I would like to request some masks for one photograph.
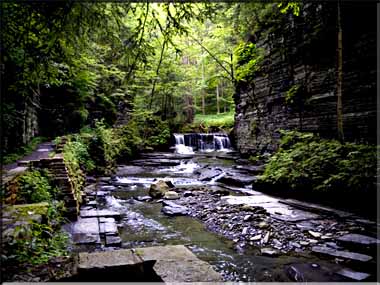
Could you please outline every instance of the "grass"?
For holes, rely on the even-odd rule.
[[[195,116],[194,123],[192,123],[196,126],[202,125],[207,128],[211,128],[228,129],[233,128],[234,124],[234,112],[231,112],[227,113],[216,114],[206,115],[202,115],[198,114]]]
[[[2,160],[3,165],[9,164],[14,162],[23,157],[33,152],[37,146],[39,144],[46,140],[46,138],[44,137],[36,137],[32,139],[30,143],[22,147],[18,150],[16,152],[7,154],[3,156],[3,162]]]

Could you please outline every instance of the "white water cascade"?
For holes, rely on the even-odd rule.
[[[174,134],[175,142],[175,152],[181,154],[194,154],[194,150],[204,152],[211,152],[216,151],[227,152],[231,150],[231,144],[229,138],[226,134],[222,133],[192,133],[188,134]]]
[[[185,143],[184,134],[174,134],[175,140],[176,141],[175,148],[175,152],[179,154],[194,154],[193,148],[190,146],[186,146]]]

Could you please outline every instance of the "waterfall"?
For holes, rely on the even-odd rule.
[[[174,134],[175,140],[175,152],[179,154],[194,154],[193,148],[191,146],[187,146],[185,145],[185,141],[184,134]]]
[[[226,152],[231,150],[231,144],[229,138],[226,134],[222,133],[192,133],[188,134],[174,134],[175,144],[174,148],[176,153],[185,154],[194,154],[194,150],[203,152],[222,151]]]

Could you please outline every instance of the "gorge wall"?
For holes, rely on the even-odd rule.
[[[259,73],[250,83],[237,84],[235,96],[236,109],[234,134],[237,148],[241,153],[247,155],[257,152],[274,151],[277,147],[281,129],[293,129],[318,133],[323,137],[332,138],[337,137],[337,93],[337,3],[322,3],[308,3],[301,9],[300,16],[280,14],[276,24],[262,28],[262,31],[252,36],[257,47],[263,49],[264,56]],[[341,20],[343,40],[343,88],[342,92],[344,136],[347,141],[355,141],[376,143],[376,61],[376,29],[377,25],[376,4],[367,2],[341,2]],[[292,104],[285,100],[293,86],[298,86],[298,98]]]

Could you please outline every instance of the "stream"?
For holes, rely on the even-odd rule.
[[[249,178],[253,177],[249,167],[231,147],[227,136],[218,134],[213,136],[207,135],[190,136],[174,134],[175,142],[171,152],[159,152],[142,154],[140,158],[129,162],[128,165],[119,165],[114,176],[95,179],[88,176],[88,192],[87,205],[82,206],[82,210],[87,211],[93,209],[95,202],[97,210],[108,210],[120,213],[120,218],[117,222],[117,229],[121,242],[119,246],[106,246],[102,243],[90,244],[81,244],[74,246],[74,251],[112,250],[116,248],[132,248],[183,244],[199,258],[211,264],[215,270],[221,274],[226,281],[241,281],[245,282],[266,281],[288,281],[353,281],[335,273],[345,267],[328,259],[318,257],[307,250],[302,250],[298,246],[278,245],[278,255],[260,254],[260,247],[254,242],[243,242],[233,230],[225,234],[209,223],[202,222],[195,210],[198,202],[206,208],[217,206],[218,210],[225,207],[227,199],[220,194],[205,196],[190,196],[182,195],[180,200],[172,200],[176,203],[183,200],[190,209],[190,215],[168,216],[162,212],[162,200],[152,200],[149,196],[150,185],[160,180],[170,181],[182,193],[190,192],[197,188],[206,189],[212,193],[222,193],[227,190],[231,201],[253,197],[272,198],[252,190]],[[311,213],[296,212],[285,205],[270,200],[273,205],[266,210],[270,213],[284,217],[290,212],[294,215],[314,218]],[[252,236],[266,232],[243,227],[243,232],[252,231]],[[286,237],[282,240],[279,232],[275,242],[285,243]],[[276,225],[283,226],[282,221],[274,221]],[[276,236],[275,225],[272,230],[272,236]],[[212,220],[212,214],[204,219]],[[295,239],[303,239],[295,233]],[[231,179],[237,183],[230,183]],[[223,219],[217,216],[217,220]]]

